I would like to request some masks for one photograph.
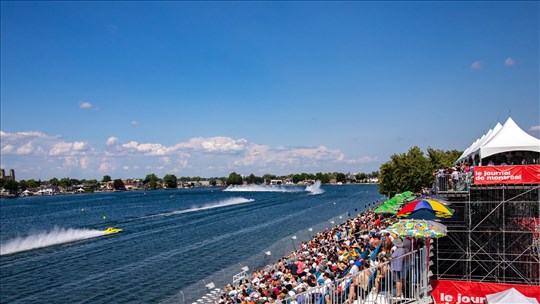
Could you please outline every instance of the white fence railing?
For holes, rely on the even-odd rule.
[[[403,271],[399,273],[391,269],[390,262],[381,263],[370,267],[353,276],[349,275],[329,283],[309,288],[305,292],[287,296],[285,300],[286,304],[338,304],[347,303],[351,304],[370,303],[408,303],[429,302],[430,296],[429,271],[428,267],[429,263],[428,251],[425,247],[409,253],[403,256],[404,265]]]

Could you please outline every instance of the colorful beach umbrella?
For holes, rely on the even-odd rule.
[[[397,194],[393,197],[387,200],[379,206],[375,208],[373,212],[378,213],[387,213],[396,214],[405,203],[409,201],[414,200],[415,197],[411,191],[405,191],[405,192]]]
[[[452,218],[454,211],[443,204],[435,200],[431,199],[419,199],[411,202],[407,204],[400,209],[396,215],[399,218],[417,218],[430,219],[428,217],[432,214],[436,218]],[[421,215],[420,217],[417,215]]]
[[[401,237],[405,237],[407,236],[419,238],[439,238],[445,236],[447,233],[447,227],[444,225],[433,221],[427,220],[401,220],[386,229],[391,232],[396,234]]]

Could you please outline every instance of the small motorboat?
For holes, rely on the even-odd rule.
[[[109,227],[103,232],[106,234],[111,234],[118,233],[123,231],[123,229],[116,228],[110,227]]]

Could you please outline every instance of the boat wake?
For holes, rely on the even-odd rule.
[[[87,229],[78,229],[54,227],[51,231],[33,234],[23,237],[18,237],[7,241],[7,242],[0,245],[0,255],[5,255],[29,250],[46,247],[72,242],[96,237],[105,235],[104,231]]]
[[[299,192],[310,192],[311,195],[323,194],[325,191],[319,187],[321,187],[321,183],[318,179],[313,185],[306,186],[306,188],[295,186],[290,186],[268,185],[231,185],[222,191],[229,192],[286,192],[290,193]]]
[[[302,192],[305,190],[303,188],[292,186],[266,185],[231,185],[222,191],[229,192]]]
[[[145,218],[152,217],[158,217],[176,215],[195,212],[200,211],[223,207],[248,203],[255,201],[254,199],[248,199],[241,197],[234,197],[226,199],[213,203],[207,204],[200,206],[195,206],[189,209],[180,210],[148,216]]]

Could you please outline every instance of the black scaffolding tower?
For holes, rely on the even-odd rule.
[[[454,218],[442,221],[448,228],[448,236],[435,240],[434,273],[436,279],[444,279],[489,282],[526,284],[531,285],[540,285],[540,221],[539,216],[540,212],[539,185],[505,185],[487,186],[471,185],[467,191],[459,192],[439,192],[439,194],[446,197],[451,203],[450,207],[455,210]]]

